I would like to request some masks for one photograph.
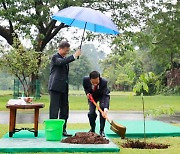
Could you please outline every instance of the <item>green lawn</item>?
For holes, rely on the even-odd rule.
[[[147,139],[147,142],[152,142],[159,143],[168,144],[171,146],[167,149],[136,149],[122,148],[122,143],[126,141],[119,138],[112,138],[112,141],[117,145],[120,147],[121,151],[120,153],[123,154],[176,154],[180,153],[180,138],[178,137],[162,137],[160,138],[151,138]],[[89,124],[84,124],[79,123],[75,124],[69,124],[68,122],[68,129],[87,129],[89,128]],[[6,124],[0,124],[0,138],[6,133],[8,132],[8,125]],[[33,127],[33,124],[17,124],[17,128],[26,127]],[[43,125],[41,124],[39,124],[39,129],[43,129]],[[38,154],[53,154],[51,153],[46,153],[38,152]],[[57,154],[68,154],[66,153],[62,153],[58,152]],[[113,152],[113,153],[107,153],[109,154],[117,154]],[[105,154],[108,152],[106,152],[102,153]],[[19,153],[17,154],[21,154],[23,153]],[[36,153],[32,153],[30,154],[34,154]],[[75,153],[73,154],[77,154],[79,153]],[[179,124],[178,126],[180,126]]]
[[[142,107],[141,98],[140,96],[135,96],[131,95],[128,93],[118,93],[113,92],[111,96],[110,106],[110,110],[124,110],[138,111],[142,111]],[[145,105],[145,110],[150,110],[155,109],[162,106],[172,106],[176,112],[180,112],[180,96],[164,96],[158,95],[156,96],[146,96],[144,97]],[[87,100],[85,95],[82,94],[84,93],[70,93],[69,99],[70,109],[71,110],[88,110]],[[0,111],[7,110],[5,106],[8,100],[12,98],[12,95],[0,95]],[[45,108],[42,110],[44,110],[48,111],[49,105],[49,95],[42,95],[41,99],[37,100],[34,101],[37,102],[41,102],[45,104]]]
[[[160,138],[153,138],[147,139],[147,142],[152,142],[170,144],[170,147],[167,149],[163,149],[159,150],[157,149],[153,150],[147,149],[149,150],[142,149],[144,150],[138,149],[132,149],[122,148],[121,145],[124,141],[125,140],[114,138],[111,140],[121,148],[121,154],[171,154],[175,154],[180,153],[180,138],[178,137],[162,137]],[[141,97],[137,96],[133,96],[133,94],[124,92],[112,92],[111,95],[110,110],[123,110],[142,111]],[[146,96],[144,97],[145,103],[145,109],[147,110],[154,109],[158,107],[167,105],[172,106],[174,107],[175,111],[180,112],[180,96]],[[88,107],[86,98],[83,91],[70,91],[69,101],[70,105],[70,110],[88,110]],[[12,98],[12,92],[8,91],[0,91],[0,111],[4,111],[7,110],[5,106],[8,100]],[[89,129],[89,124],[79,124],[81,123],[74,124],[68,123],[68,129]],[[47,111],[48,111],[49,103],[49,96],[47,95],[43,95],[40,100],[35,100],[35,102],[41,102],[45,104],[45,108],[42,110]],[[8,132],[8,125],[6,124],[0,124],[0,138],[6,133]],[[17,127],[27,127],[31,125],[32,128],[34,124],[18,124]],[[39,129],[43,129],[43,125],[39,123]],[[108,153],[111,154],[116,154],[114,153]],[[44,154],[49,154],[47,153],[43,153]],[[21,154],[23,153],[19,153],[17,154]],[[42,154],[42,153],[38,153],[38,154]],[[62,154],[66,154],[68,153],[64,153]],[[106,154],[107,152],[103,153]],[[63,153],[58,153],[61,154]],[[79,153],[74,153],[77,154]]]

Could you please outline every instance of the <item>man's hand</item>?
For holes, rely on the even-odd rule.
[[[104,112],[102,114],[103,118],[105,118],[106,120],[108,109],[106,108],[104,108]]]
[[[76,58],[80,56],[81,54],[81,49],[77,49],[75,53],[74,54],[75,59]]]
[[[89,98],[91,94],[89,93],[86,95],[88,100],[89,99],[91,98]]]

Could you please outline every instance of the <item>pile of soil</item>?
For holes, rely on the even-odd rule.
[[[110,141],[97,134],[92,132],[77,132],[74,136],[66,138],[60,141],[64,143],[79,144],[108,144],[109,142]]]
[[[146,149],[165,149],[169,147],[171,145],[156,143],[151,143],[153,142],[149,143],[144,142],[137,140],[127,140],[127,142],[122,144],[122,147],[125,148],[131,148]]]

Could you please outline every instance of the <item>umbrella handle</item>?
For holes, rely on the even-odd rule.
[[[80,50],[82,45],[82,40],[81,43],[81,44],[79,48]],[[79,59],[79,56],[76,58]]]
[[[84,35],[87,23],[86,21],[84,28],[82,37],[80,47],[81,50],[83,39],[84,41]],[[76,58],[79,59],[79,56]]]

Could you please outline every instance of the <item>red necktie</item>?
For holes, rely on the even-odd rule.
[[[93,91],[96,91],[97,89],[97,85],[95,85],[93,89]]]

